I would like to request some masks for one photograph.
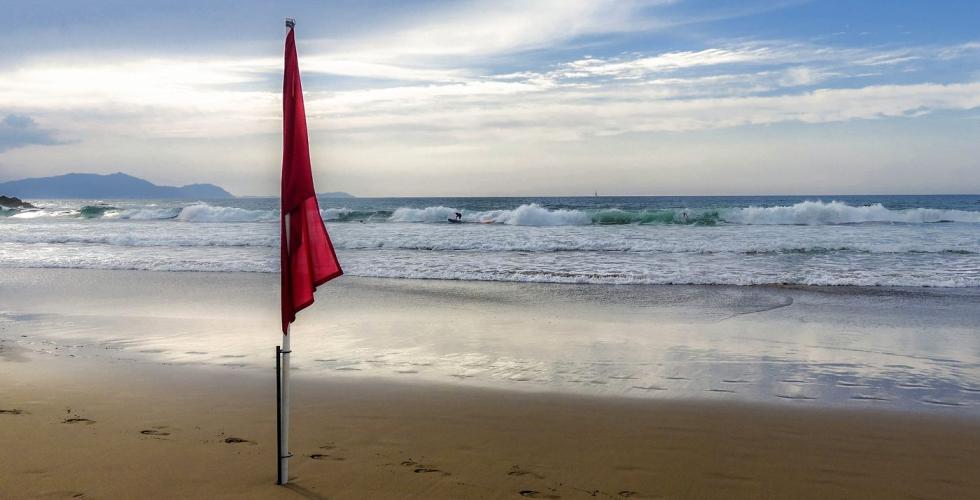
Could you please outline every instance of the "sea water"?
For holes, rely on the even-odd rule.
[[[936,196],[614,197],[474,198],[381,198],[319,199],[322,214],[346,274],[355,276],[490,281],[611,284],[770,284],[980,288],[980,195]],[[0,267],[116,269],[277,273],[279,254],[278,198],[240,198],[219,200],[31,200],[39,209],[0,209]],[[461,212],[463,224],[447,222]]]

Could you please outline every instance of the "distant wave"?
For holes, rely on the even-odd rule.
[[[462,222],[522,226],[655,225],[687,225],[710,226],[722,224],[755,225],[832,225],[878,223],[916,224],[949,222],[980,223],[980,211],[923,208],[890,209],[880,204],[857,206],[838,201],[805,201],[791,205],[705,208],[691,209],[684,208],[629,210],[615,208],[593,209],[550,209],[534,203],[521,205],[515,208],[476,211],[444,206],[433,206],[421,208],[403,207],[393,210],[377,209],[325,208],[320,211],[323,220],[335,223],[365,222],[412,223],[444,223],[458,212],[462,214]],[[277,222],[279,210],[256,210],[212,205],[200,201],[189,206],[164,208],[153,206],[123,209],[107,205],[87,205],[78,209],[50,208],[25,210],[3,209],[0,216],[16,219],[45,218],[72,218],[118,220],[171,220],[179,222],[202,223]]]
[[[115,213],[118,209],[115,207],[107,205],[87,205],[80,208],[78,212],[78,216],[85,218],[98,218],[102,217],[107,213]]]
[[[109,218],[116,218],[126,220],[163,220],[170,219],[182,222],[267,222],[277,220],[278,215],[275,211],[259,210],[252,210],[230,207],[213,206],[202,202],[179,208],[174,207],[168,208],[157,208],[149,207],[117,211],[106,211],[103,216]]]
[[[275,211],[257,210],[252,210],[230,207],[217,207],[209,205],[205,203],[200,203],[182,208],[176,218],[177,220],[187,222],[251,222],[274,221],[279,219]]]
[[[442,206],[419,209],[413,208],[398,208],[392,215],[389,220],[393,222],[445,222],[457,212],[462,212],[464,222],[479,223],[492,223],[512,225],[535,226],[584,225],[593,223],[590,215],[584,212],[576,210],[549,210],[536,204],[524,204],[512,210],[495,210],[480,212],[470,212]]]
[[[722,218],[725,222],[741,224],[798,225],[850,224],[879,222],[888,223],[907,223],[911,224],[926,223],[953,222],[980,223],[980,212],[921,208],[901,210],[891,210],[879,203],[865,206],[853,206],[837,201],[828,202],[812,201],[805,201],[789,206],[732,208],[724,211]]]
[[[870,223],[904,223],[911,224],[949,222],[980,223],[980,212],[918,208],[902,210],[891,210],[880,204],[864,206],[852,206],[842,202],[807,201],[788,206],[760,207],[735,207],[711,209],[686,209],[682,208],[632,211],[612,208],[593,210],[548,209],[536,204],[524,204],[512,210],[469,211],[443,206],[420,208],[398,208],[388,220],[392,222],[441,223],[461,211],[463,222],[534,226],[661,224],[696,225],[736,224],[749,225],[828,225]]]

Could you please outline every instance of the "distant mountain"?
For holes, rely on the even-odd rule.
[[[345,192],[326,192],[324,193],[317,193],[317,196],[321,198],[355,198],[355,196]]]
[[[220,187],[212,184],[193,184],[179,187],[169,186],[159,186],[145,180],[122,173],[105,175],[72,173],[58,176],[39,178],[32,178],[0,183],[0,193],[25,198],[137,199],[189,198],[198,199],[231,198],[235,196]]]

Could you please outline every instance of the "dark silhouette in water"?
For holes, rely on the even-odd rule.
[[[16,197],[8,197],[0,194],[0,206],[10,208],[36,208],[35,206]]]

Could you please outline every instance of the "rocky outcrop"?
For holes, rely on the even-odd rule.
[[[35,206],[16,197],[8,197],[0,194],[0,206],[8,208],[23,208],[27,209],[32,208],[37,208]]]

